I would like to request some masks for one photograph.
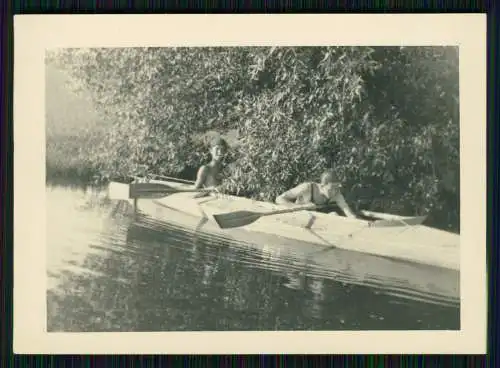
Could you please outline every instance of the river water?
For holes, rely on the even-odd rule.
[[[109,202],[98,196],[90,197],[81,189],[73,186],[48,185],[46,189],[47,201],[47,266],[48,284],[47,297],[48,331],[80,332],[85,331],[168,331],[291,330],[367,330],[458,329],[460,317],[458,305],[438,305],[421,300],[398,297],[397,293],[388,294],[370,286],[349,283],[331,273],[328,269],[300,267],[286,256],[271,258],[257,248],[181,229],[149,219],[133,220],[125,203]]]

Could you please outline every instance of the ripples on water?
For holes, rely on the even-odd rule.
[[[56,186],[47,186],[47,212],[48,331],[139,331],[252,330],[356,330],[459,329],[459,308],[455,305],[438,305],[406,298],[403,293],[382,291],[376,284],[368,286],[326,268],[312,265],[290,254],[277,256],[260,245],[244,244],[185,230],[144,218],[134,222],[129,215],[130,208],[124,203],[108,203],[100,197],[89,203],[80,189]]]

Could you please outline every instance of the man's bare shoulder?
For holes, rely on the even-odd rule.
[[[300,184],[299,184],[290,190],[299,193],[301,193],[307,190],[310,190],[311,184],[313,183],[309,182],[304,182]]]
[[[198,175],[206,173],[210,170],[209,169],[208,165],[202,165],[198,170]]]

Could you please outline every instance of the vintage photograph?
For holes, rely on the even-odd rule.
[[[459,46],[430,46],[332,45],[322,46],[57,47],[45,50],[46,275],[47,332],[298,331],[461,330],[460,153]]]

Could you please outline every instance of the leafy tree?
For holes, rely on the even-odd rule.
[[[458,54],[454,47],[231,47],[227,48],[137,48],[69,49],[53,51],[48,60],[70,72],[76,89],[87,88],[100,111],[114,124],[104,144],[95,146],[89,153],[96,168],[105,176],[124,175],[142,170],[174,175],[191,174],[207,157],[206,132],[214,130],[222,134],[232,131],[238,134],[238,146],[232,152],[225,186],[227,191],[271,200],[280,192],[304,180],[316,179],[325,168],[334,167],[345,183],[349,200],[364,207],[392,212],[431,212],[437,215],[435,220],[458,227],[458,187],[459,143],[458,116]]]
[[[364,146],[371,152],[364,156],[368,159],[373,156],[372,165],[362,163],[363,167],[378,167],[374,160],[379,159],[378,164],[385,168],[378,175],[382,180],[375,183],[379,192],[394,203],[398,201],[407,213],[414,209],[421,212],[431,211],[437,222],[450,222],[457,226],[459,221],[459,106],[458,49],[453,47],[393,47],[391,48],[377,48],[374,58],[381,61],[382,67],[372,76],[366,80],[367,96],[373,112],[372,118],[378,122],[370,141],[374,143]],[[454,217],[448,219],[448,213]]]

